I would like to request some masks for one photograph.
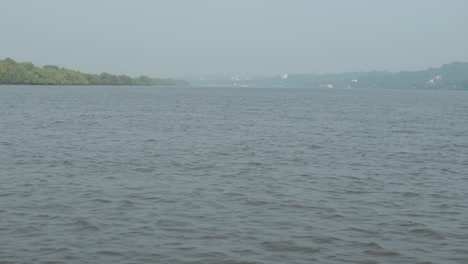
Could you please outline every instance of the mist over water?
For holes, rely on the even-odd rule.
[[[468,263],[468,190],[468,92],[440,91],[346,90],[168,87],[24,87],[0,86],[0,263],[391,263]]]

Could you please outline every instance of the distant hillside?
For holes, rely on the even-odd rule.
[[[96,74],[87,74],[63,68],[53,65],[47,65],[41,68],[36,66],[30,62],[25,62],[19,63],[10,58],[0,60],[0,84],[12,84],[35,85],[126,85],[130,86],[137,85],[187,85],[188,83],[184,81],[169,79],[149,78],[151,77],[143,76],[136,78],[132,78],[126,75],[114,75],[106,73]]]
[[[404,71],[396,73],[378,72],[371,72],[361,77],[357,83],[355,83],[353,87],[360,88],[381,88],[404,89],[445,89],[468,90],[468,63],[456,62],[450,64],[446,64],[438,68],[429,68],[425,70],[412,72]]]
[[[420,71],[402,71],[397,73],[383,72],[357,72],[330,74],[284,74],[281,76],[232,76],[228,75],[208,76],[185,78],[184,79],[190,81],[192,85],[244,86],[245,87],[293,87],[316,88],[339,88],[344,89],[348,88],[361,89],[421,89],[468,90],[468,63],[456,62],[437,68],[430,68]]]

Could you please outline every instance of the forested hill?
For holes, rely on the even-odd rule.
[[[0,60],[0,84],[12,84],[35,85],[130,85],[187,85],[188,82],[171,79],[167,79],[151,78],[146,76],[142,76],[137,78],[132,78],[126,75],[114,75],[106,73],[96,74],[87,74],[53,65],[47,65],[39,68],[30,62],[25,62],[19,63],[10,58]]]

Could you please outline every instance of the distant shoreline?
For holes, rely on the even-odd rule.
[[[225,86],[248,87],[297,87],[319,89],[392,89],[431,90],[468,90],[468,62],[454,62],[437,68],[429,68],[425,70],[415,71],[401,71],[396,73],[383,71],[353,72],[322,74],[302,74],[286,73],[274,76],[230,75],[220,75],[196,76],[183,78],[195,86]]]
[[[0,83],[0,86],[65,86],[70,87],[74,86],[79,87],[127,87],[157,87],[157,86],[161,87],[168,86],[178,87],[182,87],[191,86],[188,84],[181,84],[183,85],[174,84],[166,85],[168,84],[148,85],[131,85],[103,84],[17,84],[19,83],[14,84],[4,83]]]
[[[88,74],[77,71],[61,68],[55,65],[46,65],[42,67],[38,67],[30,62],[17,62],[10,58],[0,60],[0,84],[7,85],[70,85],[91,86],[95,85],[112,86],[171,86],[175,85],[184,86],[189,84],[185,81],[166,78],[151,78],[146,76],[142,76],[135,78],[125,75],[115,75],[107,73],[95,74]]]

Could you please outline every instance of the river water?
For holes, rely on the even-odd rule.
[[[276,89],[242,88],[0,86],[0,263],[327,263],[468,263],[468,92],[446,91]]]

